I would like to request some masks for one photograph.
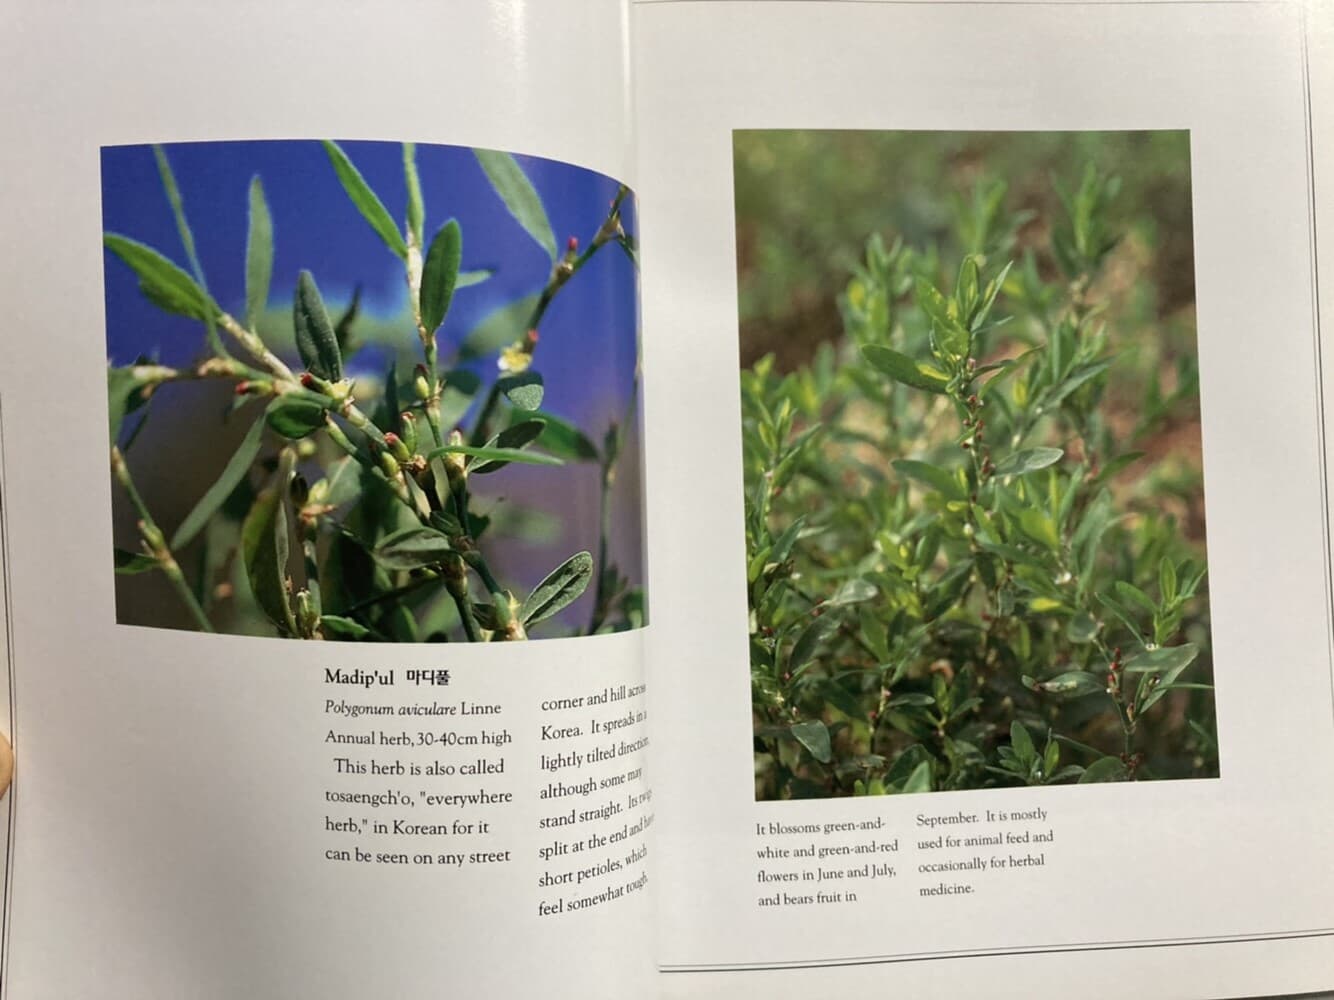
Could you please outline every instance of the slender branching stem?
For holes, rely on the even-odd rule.
[[[180,596],[186,607],[202,631],[213,632],[213,627],[182,572],[161,530],[157,525],[135,485],[120,449],[114,444],[111,448],[111,466],[113,474],[126,493],[139,516],[138,527],[146,551],[152,556]]]

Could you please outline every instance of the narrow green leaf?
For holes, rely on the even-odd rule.
[[[341,354],[345,356],[355,349],[352,345],[351,340],[352,326],[359,314],[362,291],[362,286],[358,283],[354,288],[351,300],[343,313],[335,324],[335,337]]]
[[[354,205],[390,249],[402,259],[407,256],[407,247],[390,214],[342,149],[335,142],[324,140],[323,146],[344,189]]]
[[[524,450],[485,446],[447,445],[431,451],[427,458],[433,458],[452,453],[465,455],[486,462],[516,462],[526,464],[553,466],[562,466],[564,461],[554,456]]]
[[[1096,675],[1083,671],[1068,671],[1046,681],[1036,682],[1035,686],[1043,692],[1074,697],[1105,691],[1105,685]]]
[[[461,230],[456,220],[451,219],[443,225],[433,238],[425,259],[419,300],[422,322],[428,332],[434,332],[443,322],[447,314],[456,285],[461,261],[462,247]]]
[[[156,558],[146,554],[115,548],[114,553],[114,559],[115,573],[122,575],[134,575],[158,569],[161,565]]]
[[[1113,586],[1115,593],[1123,600],[1137,605],[1150,614],[1156,613],[1157,605],[1141,589],[1125,581],[1116,581]]]
[[[968,254],[964,259],[960,267],[955,293],[956,302],[962,316],[969,317],[978,303],[979,291],[979,279],[978,256],[974,254]]]
[[[139,286],[144,295],[157,306],[167,312],[205,321],[217,313],[217,308],[207,294],[189,274],[147,245],[120,235],[108,233],[103,238],[104,246],[132,268],[139,280]]]
[[[288,451],[271,481],[257,496],[242,525],[241,546],[247,577],[258,604],[268,618],[286,635],[296,634],[296,624],[290,604],[287,577],[289,546],[287,519],[284,504],[289,480],[294,464],[294,457]]]
[[[489,448],[509,450],[522,450],[540,437],[545,427],[544,422],[538,419],[532,419],[511,425],[501,432],[485,446]],[[476,474],[484,474],[496,471],[508,462],[491,460],[472,464],[469,471]]]
[[[257,174],[252,178],[249,190],[249,218],[247,242],[245,283],[246,293],[245,325],[252,330],[266,308],[271,280],[274,254],[272,220],[260,178]]]
[[[468,360],[489,355],[516,342],[526,331],[540,296],[535,294],[512,301],[493,310],[484,317],[465,338],[460,350],[460,360]]]
[[[895,696],[886,703],[886,708],[917,707],[929,707],[935,704],[935,697],[924,693],[909,693]]]
[[[515,407],[527,411],[534,411],[540,407],[544,394],[544,384],[542,376],[537,372],[530,369],[524,372],[507,375],[497,380],[497,387]]]
[[[942,468],[921,461],[905,459],[895,459],[892,464],[896,471],[908,478],[916,480],[929,486],[949,499],[960,501],[965,500],[967,495],[953,474]]]
[[[388,569],[395,570],[411,570],[437,564],[454,550],[448,537],[439,531],[422,526],[404,528],[387,536],[379,542],[373,550],[372,555],[376,562]]]
[[[1170,683],[1198,657],[1199,647],[1192,643],[1185,643],[1177,646],[1165,647],[1143,651],[1125,660],[1124,669],[1126,673],[1162,673],[1162,683]]]
[[[293,305],[293,318],[297,348],[303,362],[314,375],[330,381],[340,381],[343,376],[342,358],[336,335],[313,277],[309,271],[303,270],[299,273]]]
[[[126,416],[143,406],[147,401],[147,394],[143,391],[153,381],[138,373],[138,365],[107,368],[110,442],[115,443],[119,435],[122,422]]]
[[[198,259],[193,234],[184,211],[183,201],[175,177],[164,149],[159,143],[152,146],[161,181],[175,220],[180,238],[195,277],[201,286],[206,286],[201,266]]]
[[[526,628],[556,614],[582,595],[592,578],[594,562],[590,553],[584,551],[575,554],[554,570],[533,590],[523,602],[518,616]]]
[[[940,394],[946,393],[949,380],[934,367],[916,362],[907,356],[881,345],[869,345],[862,348],[862,354],[871,365],[884,374],[897,381],[912,387]]]
[[[1021,475],[1045,468],[1059,461],[1063,456],[1062,448],[1036,447],[1013,452],[997,463],[994,471],[997,476]]]
[[[232,455],[219,477],[180,524],[170,542],[171,551],[178,553],[188,546],[206,525],[248,473],[260,449],[265,421],[256,419]]]
[[[547,215],[540,198],[522,169],[511,154],[499,151],[475,149],[474,153],[491,183],[511,214],[529,234],[547,253],[553,263],[557,257],[557,245]]]
[[[819,763],[829,763],[832,759],[832,747],[830,735],[824,722],[819,720],[813,720],[790,725],[790,731],[793,737],[806,748]]]
[[[842,584],[832,597],[823,602],[826,608],[845,606],[870,600],[877,596],[878,590],[874,584],[867,580],[859,578],[854,578],[846,581]]]
[[[407,207],[406,212],[408,229],[414,236],[419,247],[423,245],[424,207],[419,178],[415,158],[415,143],[405,142],[402,146],[405,180],[407,191]]]
[[[577,462],[596,461],[599,455],[596,445],[574,425],[546,411],[537,411],[527,412],[515,409],[511,418],[516,423],[532,418],[544,421],[545,427],[539,442],[544,449],[555,457]]]
[[[455,286],[455,291],[482,283],[489,279],[496,271],[492,268],[483,268],[459,272]]]
[[[821,615],[809,623],[798,637],[789,656],[788,671],[796,676],[811,662],[824,641],[837,626],[837,617],[832,615]]]

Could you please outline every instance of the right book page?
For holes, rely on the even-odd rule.
[[[1294,992],[1334,986],[1334,873],[1324,853],[1334,831],[1334,703],[1316,254],[1308,27],[1301,6],[1281,3],[706,3],[642,0],[633,11],[644,223],[647,423],[659,432],[650,458],[656,780],[664,989],[667,996],[730,996],[746,971],[780,997],[891,985],[915,997],[958,993],[1123,995],[1128,983],[1161,996]]]

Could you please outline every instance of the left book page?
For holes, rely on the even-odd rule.
[[[653,811],[645,780],[644,581],[634,140],[630,127],[626,11],[618,0],[472,4],[38,4],[4,3],[4,254],[3,479],[14,740],[22,772],[11,799],[0,987],[6,997],[470,996],[643,997],[654,991],[647,840]]]

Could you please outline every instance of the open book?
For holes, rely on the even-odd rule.
[[[5,2],[4,366],[0,373],[8,722],[19,765],[7,806],[0,987],[6,997],[682,997],[1250,995],[1334,989],[1334,663],[1318,261],[1332,81],[1328,12],[1287,2],[971,3],[514,0],[450,3],[45,4]]]

